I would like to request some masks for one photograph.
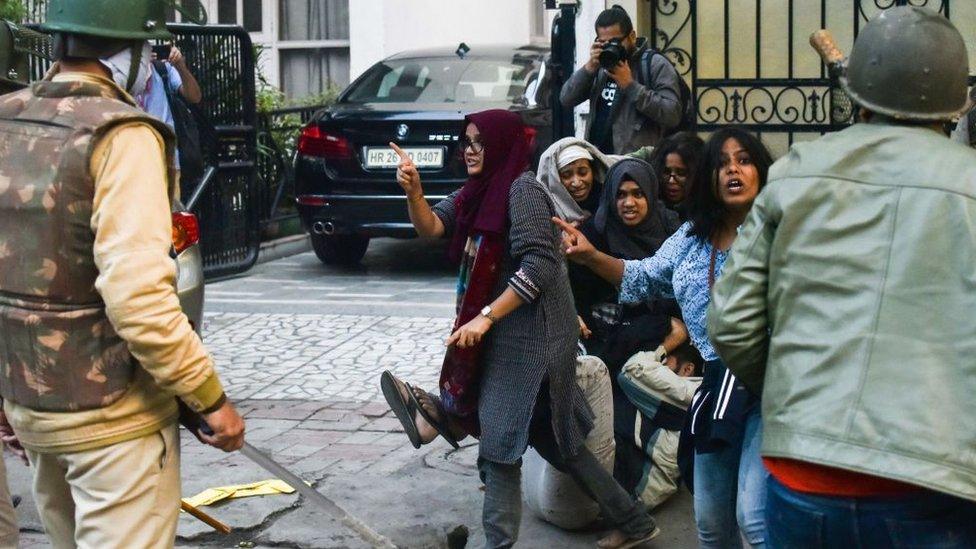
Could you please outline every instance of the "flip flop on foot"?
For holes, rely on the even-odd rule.
[[[389,371],[384,371],[381,375],[380,385],[384,396],[391,409],[399,420],[412,445],[417,449],[429,441],[424,441],[416,424],[418,408],[415,404],[408,385],[398,379]]]
[[[636,538],[631,538],[619,530],[614,530],[608,535],[597,542],[598,549],[628,549],[642,545],[652,540],[660,534],[660,529],[655,525],[652,531],[644,536]]]
[[[451,432],[446,420],[446,413],[443,409],[440,403],[440,399],[420,389],[406,384],[409,390],[409,395],[413,405],[422,417],[449,443],[456,449],[459,449],[458,439]],[[438,417],[433,417],[435,413]]]

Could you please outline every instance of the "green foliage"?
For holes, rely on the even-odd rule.
[[[14,22],[21,22],[27,17],[28,9],[23,0],[0,0],[0,19],[8,20]]]
[[[258,150],[260,155],[275,156],[278,151],[284,159],[290,159],[294,154],[297,144],[297,137],[303,125],[300,113],[281,113],[275,112],[284,109],[307,107],[327,107],[335,102],[342,89],[333,83],[320,93],[298,98],[290,98],[279,88],[271,84],[265,74],[264,60],[266,48],[260,45],[255,45],[256,105],[259,118]]]
[[[275,110],[296,107],[309,107],[316,106],[325,107],[334,103],[342,90],[338,85],[330,83],[328,87],[319,93],[297,98],[290,98],[279,88],[271,84],[265,73],[265,54],[268,48],[256,44],[254,48],[257,109],[257,113],[268,113]]]
[[[328,88],[319,93],[306,96],[301,98],[293,99],[289,102],[293,106],[328,106],[334,104],[342,90],[337,84],[330,83]]]
[[[291,163],[298,145],[298,138],[303,126],[301,112],[280,112],[286,109],[300,109],[304,107],[326,107],[334,103],[342,90],[336,85],[332,84],[320,93],[298,98],[290,98],[280,89],[270,83],[265,75],[264,59],[266,51],[264,47],[257,45],[254,50],[255,82],[258,118],[258,175],[260,184],[267,186],[267,192],[272,193],[276,192],[279,185],[286,185],[291,176]],[[279,203],[274,215],[295,214],[294,188],[286,186],[283,198]],[[300,231],[301,227],[296,227],[296,231]],[[271,224],[279,228],[277,224]]]
[[[290,179],[291,161],[296,151],[298,138],[303,126],[301,113],[286,110],[314,107],[323,108],[335,103],[342,89],[333,84],[320,93],[298,98],[290,98],[279,88],[271,84],[266,76],[264,62],[266,50],[263,46],[255,45],[256,108],[258,115],[257,147],[260,184],[266,186],[269,193]],[[277,214],[294,213],[293,189],[286,187],[284,199],[279,202]]]

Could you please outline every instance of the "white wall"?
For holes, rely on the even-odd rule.
[[[472,46],[479,44],[528,44],[531,40],[531,12],[533,0],[375,0],[350,0],[349,5],[350,20],[351,80],[355,78],[377,61],[404,50],[443,46],[455,47],[462,41]],[[551,19],[555,12],[547,12],[547,18]]]

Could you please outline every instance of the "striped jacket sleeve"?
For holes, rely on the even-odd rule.
[[[432,207],[432,211],[441,221],[445,228],[444,236],[449,237],[453,232],[455,226],[457,214],[455,200],[461,189],[457,189]]]
[[[511,254],[517,267],[514,275],[509,279],[508,284],[523,300],[530,303],[536,300],[560,273],[561,258],[558,251],[558,235],[551,220],[554,213],[545,192],[534,179],[523,176],[515,182],[510,193],[509,216],[511,224],[509,236]]]

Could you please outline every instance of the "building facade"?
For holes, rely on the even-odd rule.
[[[547,41],[553,12],[547,13],[541,0],[355,0],[201,0],[212,23],[240,25],[250,32],[253,42],[260,47],[260,70],[269,83],[281,88],[288,97],[295,99],[319,94],[330,85],[344,87],[375,62],[404,50],[436,46],[455,46],[459,44],[519,43]]]
[[[350,82],[349,58],[350,52],[349,0],[201,0],[212,23],[240,25],[248,31],[259,50],[259,69],[268,82],[284,90],[289,97],[299,98],[320,94],[331,85],[344,86]]]
[[[638,35],[650,38],[653,46],[666,51],[697,96],[699,121],[705,131],[723,125],[741,125],[763,132],[763,138],[779,154],[793,141],[815,138],[845,114],[843,98],[825,85],[825,71],[816,53],[806,43],[811,31],[824,27],[832,29],[842,50],[849,51],[859,26],[883,9],[902,2],[896,0],[716,0],[577,0],[576,37],[576,65],[586,62],[597,15],[612,4],[621,4],[632,16]],[[214,22],[241,24],[251,32],[254,42],[262,47],[261,70],[269,82],[282,88],[291,99],[320,93],[331,84],[343,87],[374,63],[400,51],[437,46],[456,47],[461,41],[471,46],[493,43],[548,43],[554,11],[546,11],[543,0],[202,0]],[[976,2],[969,0],[911,0],[911,4],[942,11],[961,29],[970,49],[971,63],[976,63],[976,34],[967,31],[976,23]],[[588,110],[586,104],[577,107],[577,127],[581,127]]]

